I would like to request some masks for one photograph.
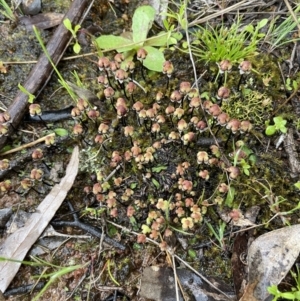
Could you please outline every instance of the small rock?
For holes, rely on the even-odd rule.
[[[11,216],[13,212],[11,208],[3,208],[5,209],[0,209],[0,228],[4,228],[7,222]]]
[[[38,14],[41,10],[41,0],[22,0],[20,7],[22,11],[25,15],[34,15]]]

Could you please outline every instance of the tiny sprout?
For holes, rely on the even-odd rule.
[[[12,185],[10,180],[7,180],[0,182],[0,191],[3,192],[7,192],[12,189]]]
[[[100,71],[107,70],[111,69],[110,68],[110,60],[106,57],[102,57],[100,58],[99,58],[98,62],[97,66],[98,65]]]
[[[229,190],[229,188],[227,184],[225,183],[221,183],[218,188],[219,192],[222,193],[227,193]]]
[[[141,61],[142,61],[147,57],[148,53],[144,48],[140,48],[137,52],[137,59]]]
[[[95,143],[100,144],[102,144],[104,141],[104,137],[103,136],[98,134],[98,136],[97,134],[95,138],[94,139]]]
[[[77,106],[75,107],[71,110],[71,114],[72,118],[76,119],[77,118],[81,115],[81,111],[80,110]]]
[[[132,136],[134,132],[134,127],[132,126],[125,126],[124,129],[124,133],[125,137]]]
[[[139,112],[143,109],[144,105],[139,101],[138,101],[134,103],[132,108],[137,112]]]
[[[172,74],[174,71],[174,67],[171,61],[165,61],[163,64],[163,71],[162,69],[163,74],[168,74],[166,75],[170,78]]]
[[[221,153],[219,147],[216,145],[212,145],[211,144],[210,149],[213,155],[217,157],[218,159],[221,155]]]
[[[209,159],[208,154],[207,152],[203,151],[199,151],[197,154],[197,163],[200,164],[204,163],[207,164]]]
[[[203,102],[203,107],[206,112],[209,112],[210,107],[214,106],[213,105],[213,103],[209,100],[207,100]]]
[[[181,103],[182,99],[182,93],[181,95],[180,91],[176,90],[172,92],[170,96],[171,103],[172,102],[174,102]]]
[[[191,98],[191,99],[189,103],[189,107],[193,109],[196,108],[200,107],[201,103],[201,99],[198,97],[195,97]]]
[[[130,205],[129,207],[128,205],[127,212],[127,217],[132,217],[134,215],[135,211],[134,207]]]
[[[20,184],[22,188],[22,189],[27,190],[32,187],[33,183],[31,179],[27,178],[26,178],[22,180],[21,180]]]
[[[106,200],[107,206],[109,208],[111,208],[116,207],[117,203],[116,199],[114,198],[110,198]]]
[[[220,73],[223,73],[227,71],[228,72],[230,72],[232,68],[232,65],[230,61],[228,60],[223,60],[219,63],[217,63],[219,68]]]
[[[218,89],[217,96],[218,99],[227,99],[230,95],[230,89],[226,87],[222,86],[224,87],[221,87]]]
[[[10,167],[10,161],[7,159],[2,159],[4,160],[0,160],[0,169],[1,171],[6,170]]]
[[[160,131],[160,127],[159,123],[153,123],[151,127],[151,132],[154,133],[159,133]]]
[[[185,207],[190,207],[194,206],[194,200],[191,198],[187,198],[183,201],[185,202]]]
[[[215,118],[222,113],[221,109],[218,104],[214,104],[209,108],[208,113],[210,114]]]
[[[29,113],[31,117],[32,115],[32,117],[36,115],[42,115],[42,111],[40,105],[38,104],[31,104],[29,107]]]
[[[32,155],[32,159],[35,160],[43,158],[43,152],[40,148],[36,148],[38,149],[33,150]]]
[[[192,181],[187,180],[183,180],[181,184],[181,190],[184,191],[188,191],[188,192],[192,190],[193,186],[193,185]]]
[[[112,208],[110,212],[110,216],[114,217],[114,218],[118,216],[118,210],[115,206],[114,208]]]
[[[179,132],[181,132],[187,129],[188,125],[186,121],[184,119],[180,119],[177,124],[177,128]]]
[[[202,214],[199,212],[194,212],[191,214],[191,218],[193,218],[194,222],[198,223],[196,222],[201,222],[203,219]]]
[[[144,234],[138,234],[137,237],[137,243],[141,244],[146,242],[146,235]]]
[[[128,80],[128,73],[124,70],[122,69],[118,69],[115,74],[115,79],[118,80],[119,83],[123,83],[127,78]]]
[[[102,192],[102,187],[100,183],[95,183],[93,186],[93,190],[92,188],[93,194],[95,194],[96,195]]]
[[[149,119],[154,120],[155,119],[156,113],[154,109],[152,108],[148,108],[150,109],[146,110],[146,117],[151,118]]]
[[[169,133],[168,138],[168,139],[173,140],[177,140],[181,137],[180,136],[178,132],[176,132],[173,131]]]
[[[217,116],[217,121],[219,125],[224,126],[227,124],[230,119],[229,115],[226,113],[223,112]]]
[[[199,97],[199,91],[195,88],[191,88],[191,89],[188,93],[188,99],[192,99],[194,97]]]
[[[176,109],[173,114],[173,115],[179,119],[183,116],[185,112],[184,109],[180,108],[176,108]]]
[[[181,219],[182,227],[184,230],[191,229],[194,227],[193,219],[190,217],[186,217],[188,218],[183,218]]]
[[[93,109],[89,110],[87,114],[90,119],[93,120],[97,119],[100,115],[99,111],[95,110],[96,109]]]
[[[135,68],[135,63],[132,61],[127,61],[124,67],[125,71],[130,71],[128,72],[133,73]]]
[[[102,75],[98,77],[97,78],[98,83],[104,85],[104,87],[107,87],[109,84],[108,77],[104,75]]]
[[[55,135],[49,135],[45,137],[45,142],[46,146],[50,146],[55,144]]]
[[[82,134],[83,132],[83,128],[81,124],[75,124],[73,128],[73,134],[77,136],[78,135]]]
[[[189,82],[181,82],[180,85],[179,89],[180,93],[182,93],[184,95],[188,94],[191,90],[191,83]]]
[[[125,88],[126,92],[128,92],[130,95],[133,94],[137,87],[135,83],[131,81],[129,82],[128,83]]]
[[[5,124],[0,124],[0,136],[4,135],[4,136],[8,135],[8,126]]]
[[[199,173],[199,177],[200,177],[205,180],[207,181],[209,178],[210,177],[209,174],[208,170],[201,170]]]
[[[30,178],[34,180],[41,181],[44,173],[43,172],[41,169],[32,169],[30,174]]]
[[[118,118],[126,117],[128,112],[128,111],[127,107],[123,105],[120,105],[116,107],[117,115]]]
[[[206,122],[204,120],[200,120],[196,125],[195,128],[201,133],[208,129]]]
[[[122,53],[118,53],[114,56],[114,60],[118,63],[122,63],[124,60],[125,59],[123,54]]]
[[[118,187],[120,186],[123,180],[121,177],[117,177],[119,178],[114,178],[114,185]]]
[[[228,168],[225,170],[229,172],[229,176],[231,179],[235,179],[239,176],[240,172],[239,168],[234,166],[232,166]]]
[[[115,92],[113,88],[109,86],[106,88],[105,88],[103,92],[106,99],[110,99],[114,96]]]
[[[190,143],[195,140],[195,133],[193,132],[189,132],[185,134],[184,134],[181,139],[182,139],[182,140],[185,146],[186,145]]]
[[[242,212],[238,209],[233,209],[231,210],[233,211],[229,212],[229,216],[232,220],[236,222],[237,221],[241,218],[243,217]]]
[[[241,62],[239,66],[239,71],[241,75],[245,73],[245,74],[249,74],[252,68],[252,65],[250,61],[244,60],[246,61]]]
[[[253,126],[250,122],[251,121],[241,121],[240,125],[240,129],[239,129],[241,133],[251,132],[250,131],[252,130]]]
[[[80,111],[84,111],[87,107],[88,109],[88,103],[87,101],[83,99],[79,99],[77,102],[77,106]]]
[[[159,90],[156,94],[156,95],[155,99],[157,103],[160,103],[164,96],[164,94],[160,91]]]
[[[165,110],[165,112],[168,116],[174,113],[175,109],[173,106],[168,106]]]
[[[235,119],[232,119],[227,123],[226,128],[226,129],[230,129],[233,134],[234,134],[239,130],[241,122],[239,120]]]
[[[159,247],[162,252],[166,251],[168,246],[166,241],[161,241],[163,242],[159,243]]]

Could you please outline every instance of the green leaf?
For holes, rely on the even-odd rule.
[[[133,16],[132,23],[133,41],[137,43],[143,42],[147,37],[149,31],[152,26],[155,16],[155,10],[152,6],[144,5],[146,6],[141,6],[136,9]]]
[[[265,130],[266,135],[270,136],[274,135],[276,131],[276,128],[273,124],[272,126],[268,126],[266,129],[266,132]]]
[[[163,53],[159,50],[151,46],[146,46],[144,47],[148,54],[146,58],[143,62],[143,65],[150,70],[156,71],[158,72],[162,72],[163,62],[164,64],[165,59]]]
[[[300,189],[300,181],[299,181],[295,183],[294,186],[298,189]]]
[[[142,228],[142,233],[144,234],[151,233],[151,229],[148,227],[150,226],[148,226],[144,224],[143,224],[141,228]]]
[[[81,48],[80,44],[77,42],[73,45],[73,49],[74,53],[78,54],[80,52]]]
[[[195,259],[197,256],[197,254],[195,250],[191,249],[189,249],[188,252],[189,257],[192,257],[190,258]]]
[[[257,29],[261,29],[263,27],[268,23],[268,19],[262,19],[257,25]]]
[[[19,82],[18,87],[20,90],[22,92],[28,96],[28,103],[33,103],[33,102],[35,98],[35,96],[28,91],[27,90],[25,87],[23,87]]]
[[[132,184],[131,182],[130,187],[132,190],[136,188],[137,187],[137,183],[135,182],[133,183]]]
[[[78,23],[76,26],[75,24],[74,31],[76,34],[77,32],[81,27]]]
[[[63,20],[63,23],[66,28],[70,31],[72,32],[73,31],[72,26],[70,19],[67,18]]]
[[[231,207],[234,199],[235,194],[235,190],[234,187],[230,186],[230,187],[227,194],[225,202],[225,205],[229,206],[230,207]]]
[[[287,127],[286,129],[285,125],[280,125],[279,129],[282,133],[286,134],[284,133],[287,133]]]
[[[153,172],[159,173],[160,172],[163,170],[166,170],[167,168],[167,166],[158,166],[154,167],[150,170]]]
[[[158,181],[156,179],[152,178],[152,182],[158,190],[159,186],[160,188],[160,185]]]
[[[55,129],[54,130],[54,131],[56,135],[61,137],[65,136],[69,136],[67,135],[69,134],[67,130],[63,128],[57,128]]]
[[[102,35],[95,40],[97,44],[98,47],[105,50],[113,50],[117,49],[118,52],[122,52],[130,50],[134,48],[136,46],[135,45],[132,40],[120,36],[108,35]],[[131,46],[126,46],[129,45]]]

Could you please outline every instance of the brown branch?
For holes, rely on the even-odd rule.
[[[36,65],[34,66],[23,85],[30,94],[38,95],[41,91],[49,79],[53,71],[52,65],[44,54],[42,54],[39,59]],[[56,30],[49,42],[47,48],[49,54],[54,64],[57,65],[61,58],[71,38],[71,34],[62,23]],[[18,92],[12,103],[7,110],[11,118],[13,127],[9,127],[8,136],[12,133],[13,129],[18,127],[23,118],[23,117],[27,110],[28,104],[28,96],[22,92]],[[74,0],[70,8],[65,17],[66,18],[70,19],[72,24],[78,24],[90,1],[88,0]],[[0,136],[0,149],[2,149],[6,142],[7,138],[6,136]]]

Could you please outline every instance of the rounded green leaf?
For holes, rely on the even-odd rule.
[[[147,69],[152,70],[158,72],[162,72],[163,62],[164,64],[165,59],[163,53],[157,49],[151,46],[146,46],[145,49],[148,53],[147,57],[146,58],[143,62],[143,64]]]
[[[54,130],[54,131],[56,135],[61,137],[66,136],[69,134],[67,130],[63,128],[57,128],[55,129]]]
[[[141,6],[136,9],[133,16],[132,23],[133,41],[137,43],[142,42],[146,39],[155,17],[155,10],[152,6],[144,5],[146,6]]]
[[[265,134],[266,132],[266,135],[270,136],[274,135],[276,131],[276,127],[274,126],[268,126],[266,129]]]

